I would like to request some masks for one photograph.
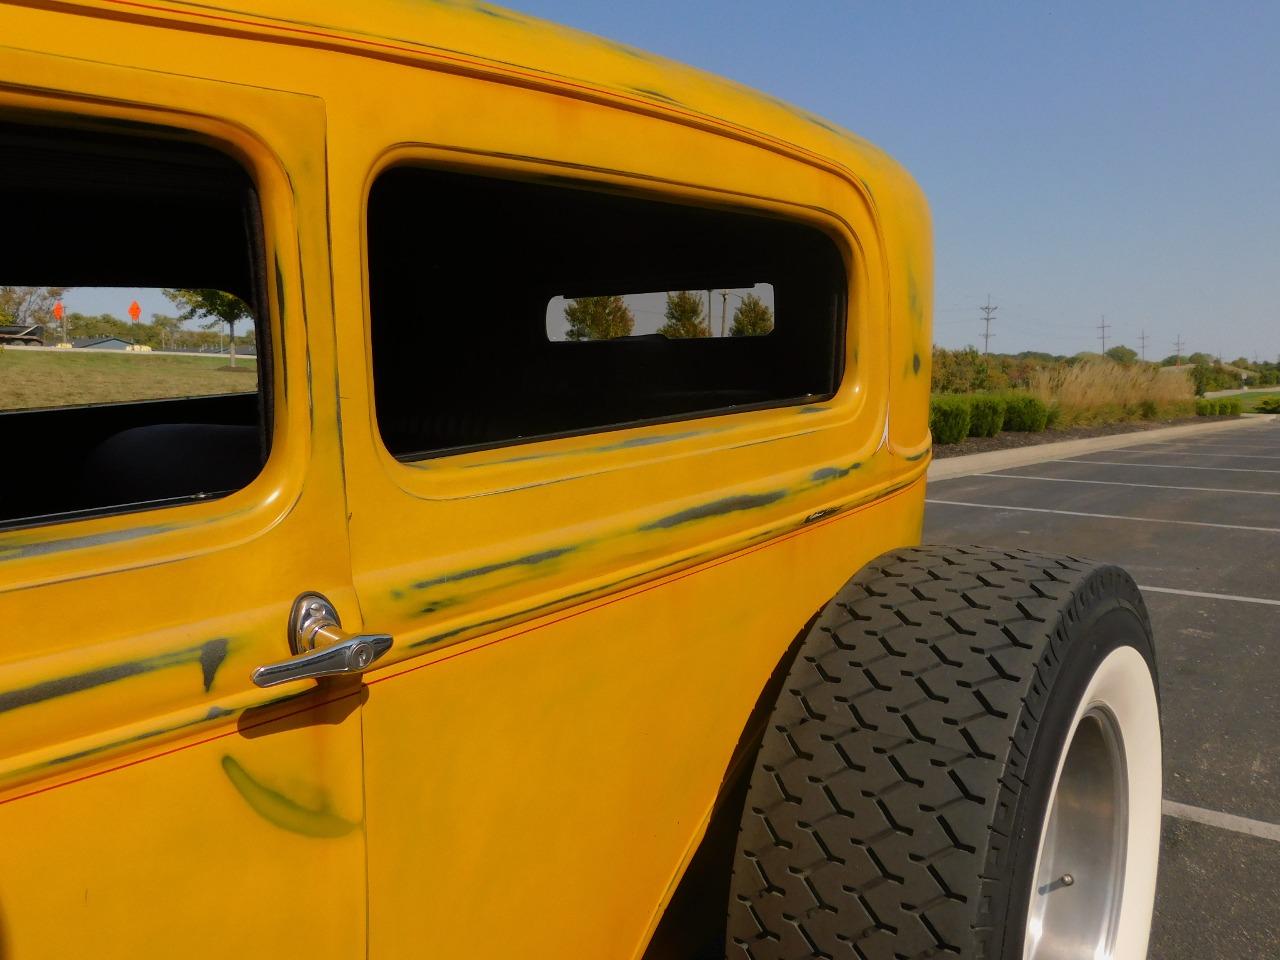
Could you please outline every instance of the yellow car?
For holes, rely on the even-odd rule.
[[[931,256],[927,207],[909,176],[871,145],[803,111],[632,49],[473,2],[243,0],[223,7],[161,0],[0,4],[0,185],[6,228],[1,303],[46,327],[43,341],[0,353],[0,624],[0,958],[471,958],[808,957],[1144,957],[1157,865],[1160,739],[1150,628],[1134,583],[1119,569],[1021,553],[920,546],[929,440]]]

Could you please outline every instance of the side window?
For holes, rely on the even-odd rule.
[[[405,460],[459,450],[673,419],[813,401],[835,393],[841,374],[846,279],[841,255],[828,235],[807,225],[732,209],[696,207],[587,188],[475,176],[406,165],[385,171],[372,186],[367,216],[373,375],[377,420],[387,450]]]
[[[252,180],[234,160],[212,148],[187,141],[0,123],[0,203],[17,230],[6,231],[0,258],[0,445],[12,473],[0,503],[0,524],[26,524],[221,495],[243,487],[259,473],[269,446],[265,323],[255,322],[262,312],[259,212]]]

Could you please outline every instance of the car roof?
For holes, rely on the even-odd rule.
[[[639,49],[476,0],[241,0],[223,7],[176,3],[168,8],[198,29],[225,31],[232,20],[242,28],[258,26],[284,42],[341,49],[355,54],[394,60],[434,60],[442,69],[504,74],[515,82],[568,88],[584,96],[603,96],[753,134],[843,166],[871,193],[871,179],[913,191],[915,187],[896,162],[870,143],[812,113],[736,83]]]

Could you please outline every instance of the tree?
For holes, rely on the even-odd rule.
[[[1111,348],[1106,351],[1106,356],[1118,363],[1126,365],[1131,364],[1138,359],[1138,353],[1127,346],[1120,345]]]
[[[699,338],[711,336],[710,326],[704,316],[702,298],[699,294],[687,291],[669,292],[666,297],[665,322],[657,332],[669,338]]]
[[[240,320],[253,321],[253,316],[247,304],[235,296],[216,289],[163,289],[163,293],[173,304],[184,310],[177,319],[180,323],[195,319],[209,318],[204,329],[213,329],[224,322],[228,326],[230,348],[229,363],[233,368],[236,362],[235,345],[235,324]]]
[[[129,341],[133,340],[133,331],[129,323],[110,314],[87,315],[76,312],[69,312],[64,315],[69,339],[90,339],[102,337],[116,337]]]
[[[0,286],[0,322],[24,326],[35,324],[50,324],[53,318],[52,313],[54,304],[64,293],[67,288],[55,287]]]
[[[178,318],[162,314],[154,313],[151,318],[151,325],[154,329],[161,349],[171,348],[177,344],[178,335],[182,325]]]
[[[758,297],[753,294],[746,294],[734,311],[730,332],[732,336],[765,336],[774,329],[774,312]]]
[[[1202,396],[1208,391],[1212,391],[1237,388],[1241,386],[1240,374],[1228,370],[1218,365],[1213,365],[1206,363],[1196,363],[1191,372],[1192,378],[1197,396]]]
[[[634,328],[635,319],[631,311],[621,297],[617,296],[577,297],[566,304],[564,314],[568,324],[567,338],[574,341],[589,340],[603,340],[629,336]]]

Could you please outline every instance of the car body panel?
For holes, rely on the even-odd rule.
[[[408,102],[445,106],[420,112],[369,106],[360,88],[328,94],[335,282],[355,582],[367,620],[396,635],[398,648],[371,684],[365,712],[366,795],[369,799],[370,956],[403,957],[421,950],[498,957],[518,940],[527,955],[638,956],[703,831],[748,711],[795,632],[856,569],[884,549],[919,539],[925,446],[897,449],[890,440],[892,289],[876,210],[859,184],[765,144],[662,116],[517,84],[484,88],[484,110],[456,109],[477,97],[474,79],[380,63],[369,68]],[[829,233],[845,257],[850,308],[843,385],[828,401],[520,443],[402,463],[383,450],[372,404],[366,276],[346,269],[364,255],[336,253],[363,234],[367,188],[382,170],[404,164],[605,188],[678,202],[734,206],[810,223]]]
[[[626,957],[641,954],[703,833],[743,724],[786,642],[813,612],[813,596],[834,593],[848,573],[838,562],[817,570],[809,558],[818,551],[857,565],[917,534],[913,511],[922,505],[922,482],[876,502],[668,576],[452,648],[437,658],[405,663],[373,680],[365,718],[370,850],[371,957],[411,957],[426,949],[439,955],[504,956],[518,943],[520,955]]]
[[[285,626],[292,598],[305,589],[324,590],[344,609],[355,610],[341,504],[343,499],[324,237],[323,110],[319,102],[294,93],[139,69],[128,63],[19,49],[23,41],[75,53],[78,18],[62,34],[41,34],[5,7],[7,47],[0,49],[0,112],[29,122],[90,124],[107,131],[169,131],[219,145],[246,164],[257,180],[266,230],[268,286],[273,292],[276,400],[273,453],[260,476],[245,489],[221,499],[0,532],[0,620],[6,627],[0,658],[0,828],[7,866],[0,873],[0,955],[19,957],[182,955],[190,957],[301,951],[313,957],[349,957],[364,947],[364,814],[360,769],[359,688],[259,690],[248,679],[252,667],[289,655]]]
[[[911,179],[879,150],[799,109],[637,51],[476,3],[262,3],[247,11],[184,4],[107,1],[0,6],[6,45],[62,55],[33,74],[32,52],[8,49],[0,63],[6,105],[46,95],[13,87],[85,91],[75,109],[95,113],[181,115],[279,179],[271,240],[281,239],[284,331],[276,452],[259,482],[220,502],[0,535],[0,550],[27,550],[0,579],[0,615],[42,639],[39,649],[5,651],[0,691],[23,689],[127,662],[148,668],[44,708],[38,727],[0,725],[26,769],[0,799],[0,830],[27,819],[75,818],[76,827],[51,846],[29,837],[19,853],[63,903],[79,876],[59,868],[79,848],[112,896],[94,901],[113,914],[144,901],[189,920],[205,898],[235,888],[222,919],[248,927],[323,913],[286,952],[306,956],[511,955],[639,956],[701,837],[746,718],[777,660],[812,614],[869,558],[920,538],[928,438],[930,266],[928,214]],[[831,236],[846,262],[849,311],[843,384],[828,401],[599,432],[402,463],[382,448],[372,402],[364,232],[367,191],[380,170],[411,162],[500,177],[549,177],[678,202],[732,207],[811,223]],[[349,625],[394,633],[397,645],[360,686],[293,684],[270,696],[247,685],[248,668],[283,655],[288,601],[303,588],[328,592]],[[0,926],[14,945],[36,944],[54,917],[12,874],[0,878]],[[266,953],[278,931],[232,941],[242,954]],[[201,893],[176,881],[177,865],[199,863]],[[88,609],[112,626],[102,638],[76,627]],[[208,584],[207,608],[193,613],[190,583]],[[202,797],[219,811],[198,830],[194,805]],[[222,638],[229,644],[211,685],[201,687]],[[72,920],[60,945],[92,934]],[[224,952],[212,938],[190,954]]]

